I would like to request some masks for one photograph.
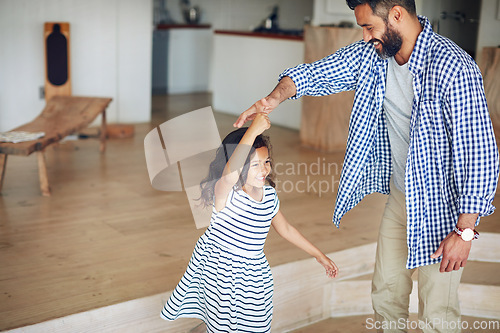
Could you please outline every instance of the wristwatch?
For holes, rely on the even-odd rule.
[[[470,241],[474,239],[478,239],[479,238],[479,234],[476,230],[469,228],[467,228],[463,229],[456,226],[455,226],[453,230],[454,232],[462,238],[462,240],[466,241]]]

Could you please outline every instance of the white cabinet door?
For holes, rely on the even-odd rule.
[[[188,28],[177,28],[169,30],[167,82],[167,90],[168,94],[176,94],[198,92],[209,91],[209,77],[212,47],[212,29]]]

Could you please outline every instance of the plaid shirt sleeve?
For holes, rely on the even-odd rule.
[[[452,128],[452,156],[456,183],[458,192],[457,205],[460,213],[479,213],[480,217],[493,213],[494,208],[492,204],[497,185],[499,170],[499,156],[485,97],[482,78],[479,68],[475,65],[464,67],[457,75],[449,90],[449,94],[445,100],[445,107],[451,115]]]
[[[342,48],[333,54],[312,63],[307,63],[299,65],[295,67],[286,69],[279,77],[280,81],[284,76],[289,76],[296,85],[297,93],[290,99],[297,99],[305,95],[312,96],[323,96],[355,89],[357,83],[361,54],[366,48],[362,41],[360,41]]]

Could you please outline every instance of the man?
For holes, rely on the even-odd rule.
[[[393,331],[405,331],[412,283],[411,276],[418,267],[419,299],[419,315],[424,331],[441,332],[459,326],[460,314],[457,293],[462,272],[469,254],[472,239],[477,237],[476,227],[481,217],[493,213],[492,201],[496,190],[499,168],[498,152],[484,94],[481,74],[473,59],[451,41],[433,32],[429,21],[424,17],[416,16],[414,0],[347,0],[348,7],[354,10],[357,24],[363,28],[363,41],[356,42],[317,62],[299,65],[281,74],[279,83],[269,96],[260,100],[240,115],[234,125],[239,128],[257,112],[270,112],[284,100],[308,95],[321,96],[348,90],[356,90],[344,163],[333,219],[337,227],[343,215],[357,204],[365,195],[375,192],[389,194],[379,233],[372,289],[372,300],[378,327]]]

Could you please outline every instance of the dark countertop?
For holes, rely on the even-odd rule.
[[[185,28],[194,29],[210,29],[212,25],[208,24],[158,24],[156,27],[157,30],[174,29],[187,29]]]
[[[215,34],[220,34],[240,36],[251,37],[270,38],[286,40],[302,41],[304,40],[303,35],[277,32],[264,32],[244,31],[222,30],[215,30]]]

